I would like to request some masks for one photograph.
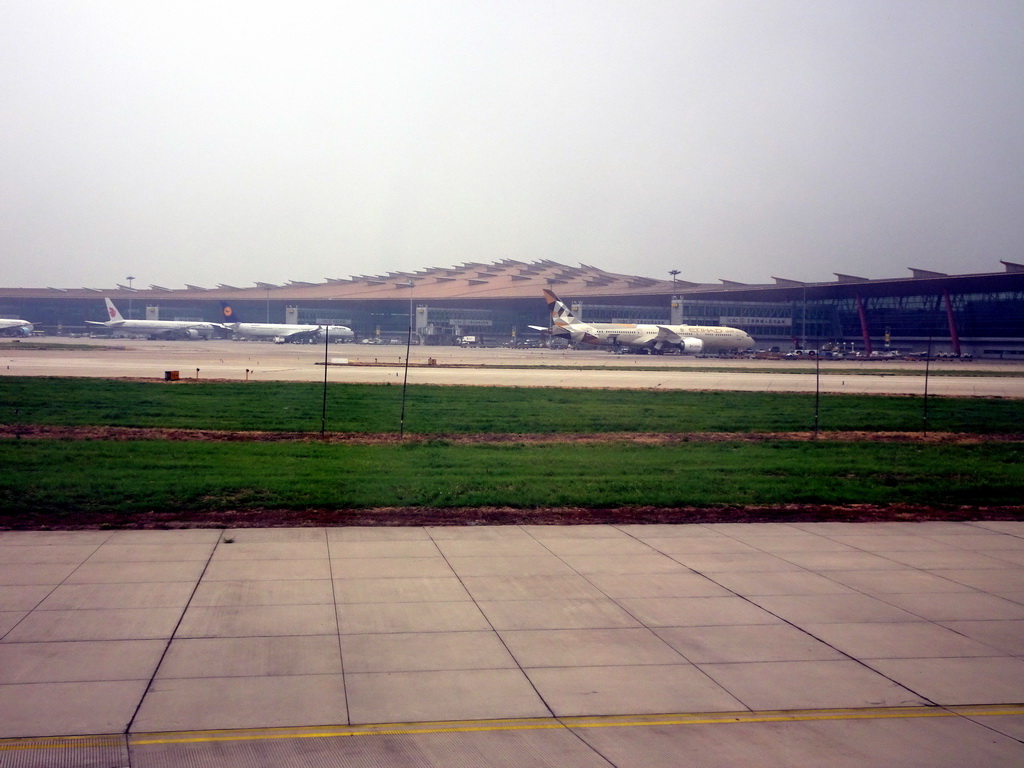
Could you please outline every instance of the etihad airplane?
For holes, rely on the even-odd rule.
[[[257,323],[239,322],[235,313],[227,302],[221,302],[224,326],[233,332],[239,338],[271,338],[277,343],[318,341],[326,332],[332,340],[351,340],[354,336],[353,330],[344,325],[313,325]]]
[[[34,328],[31,322],[19,319],[0,319],[0,335],[5,336],[30,336]]]
[[[222,324],[200,321],[125,320],[109,298],[104,298],[110,320],[105,322],[95,321],[86,321],[87,324],[106,328],[112,331],[145,336],[155,339],[192,339],[207,338],[227,330]]]
[[[549,329],[531,325],[536,330],[549,331],[553,337],[564,338],[576,343],[604,346],[641,348],[658,355],[668,349],[676,349],[683,353],[698,354],[708,351],[751,349],[754,345],[753,339],[742,330],[726,326],[706,326],[606,323],[584,323],[577,319],[566,305],[550,290],[544,289],[543,293],[551,313],[553,327]]]

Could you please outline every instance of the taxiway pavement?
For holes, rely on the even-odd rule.
[[[1024,522],[955,523],[646,525],[0,532],[0,766],[318,765],[707,766],[1018,765],[1024,758]]]
[[[811,361],[697,358],[678,356],[619,355],[597,350],[506,349],[412,346],[407,380],[410,384],[743,391],[921,395],[925,392],[924,361],[822,361],[819,371]],[[176,341],[73,339],[71,349],[32,349],[30,345],[13,342],[0,343],[0,375],[163,378],[166,371],[177,371],[183,379],[323,381],[325,357],[329,383],[401,384],[406,378],[404,345],[337,344],[325,350],[323,346],[226,341]],[[927,387],[929,395],[1024,398],[1024,371],[1018,363],[949,361],[932,362]]]

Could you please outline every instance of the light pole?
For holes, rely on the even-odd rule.
[[[323,386],[322,409],[321,438],[325,438],[326,424],[327,396],[328,381],[329,347],[329,331],[330,327],[329,322],[324,328],[324,380]]]
[[[127,276],[126,279],[128,283],[129,293],[130,291],[129,300],[128,317],[131,318],[132,316],[132,283],[135,278],[134,276]]]
[[[672,298],[670,302],[670,313],[671,315],[672,303],[678,299],[677,289],[677,277],[680,273],[680,270],[674,269],[668,271],[671,276],[673,285]],[[679,318],[671,317],[669,322],[676,322],[677,318],[681,322],[682,318],[681,305],[680,307]]]
[[[801,319],[802,327],[802,338],[801,349],[806,349],[807,343],[807,325],[806,321],[807,305],[806,286],[803,289],[803,303]]]

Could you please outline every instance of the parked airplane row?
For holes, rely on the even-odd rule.
[[[745,332],[733,327],[657,324],[585,323],[575,317],[571,311],[551,290],[543,289],[551,317],[551,327],[529,326],[534,329],[577,344],[615,347],[659,353],[673,349],[683,353],[698,354],[709,351],[739,350],[752,349],[755,341]],[[269,338],[277,342],[316,341],[328,334],[332,340],[351,340],[354,336],[353,331],[345,325],[278,324],[241,322],[228,302],[221,302],[223,322],[147,320],[125,319],[110,299],[105,298],[109,321],[85,321],[89,324],[114,331],[165,339],[195,339],[229,335],[238,338]],[[0,333],[16,333],[26,336],[32,332],[32,324],[22,320],[0,320]]]
[[[322,338],[326,332],[334,340],[350,340],[355,336],[349,327],[338,325],[322,325],[247,323],[236,321],[235,313],[227,302],[221,302],[224,322],[218,323],[202,321],[138,320],[124,318],[110,299],[104,298],[110,320],[106,321],[85,321],[90,325],[102,327],[114,331],[160,339],[198,339],[232,335],[238,338],[269,338],[280,343],[299,341],[315,341]]]

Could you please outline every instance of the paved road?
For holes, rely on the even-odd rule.
[[[823,362],[817,380],[813,363],[802,361],[721,360],[670,356],[613,355],[603,351],[476,349],[444,347],[412,347],[408,380],[412,384],[449,384],[514,386],[813,392],[817,389],[828,393],[924,394],[924,362]],[[45,351],[30,350],[12,342],[0,344],[0,374],[81,376],[86,377],[131,376],[162,379],[165,371],[176,370],[185,378],[323,381],[325,350],[319,346],[224,341],[196,342],[115,341],[81,340],[92,348]],[[930,395],[1024,398],[1024,366],[1014,363],[968,363],[934,362],[928,384]],[[404,380],[405,346],[333,344],[327,353],[329,382],[400,383]]]
[[[0,766],[230,765],[613,766],[988,766],[1024,763],[1024,522],[963,523],[465,527],[43,532],[0,532]]]

